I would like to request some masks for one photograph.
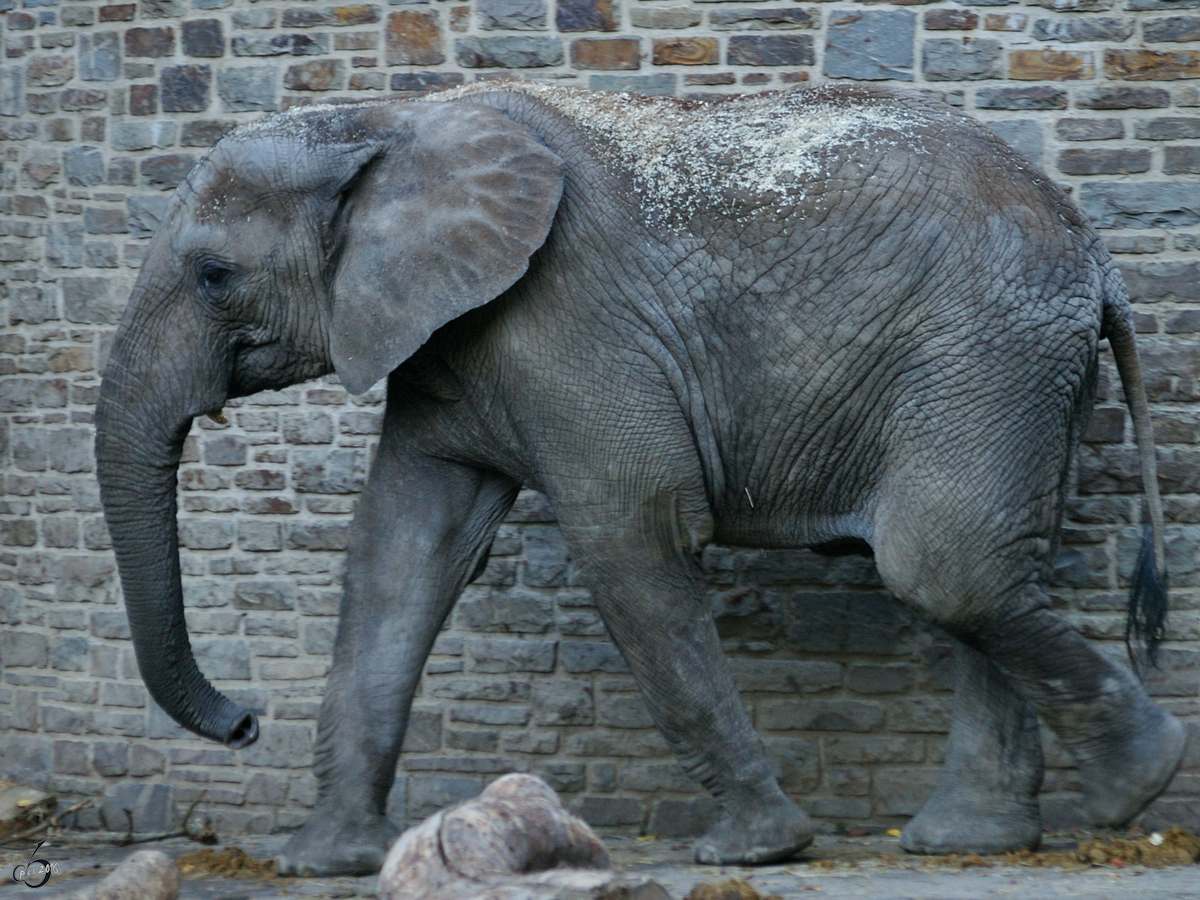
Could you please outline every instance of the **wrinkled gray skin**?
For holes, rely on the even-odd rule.
[[[1039,840],[1037,710],[1076,757],[1091,816],[1102,825],[1128,821],[1166,787],[1182,756],[1185,733],[1124,668],[1102,656],[1050,609],[1045,587],[1071,457],[1092,407],[1100,338],[1113,341],[1146,460],[1148,432],[1125,288],[1098,239],[1059,191],[993,136],[949,109],[912,95],[833,87],[783,96],[797,117],[820,103],[906,111],[916,124],[903,135],[869,131],[831,148],[784,198],[746,188],[704,193],[681,223],[652,220],[610,142],[525,93],[499,89],[441,103],[405,103],[296,112],[226,137],[186,180],[150,247],[106,370],[97,417],[100,480],[142,674],[155,698],[181,725],[236,747],[255,739],[255,717],[217,693],[196,669],[185,632],[175,533],[176,464],[192,418],[221,408],[227,399],[337,371],[352,393],[389,376],[381,445],[353,524],[334,661],[319,719],[316,810],[282,853],[283,873],[373,871],[396,832],[383,816],[414,691],[433,640],[461,589],[482,569],[494,532],[523,484],[551,497],[572,553],[679,763],[718,799],[720,818],[695,848],[704,863],[783,859],[811,841],[811,820],[781,792],[722,656],[697,558],[708,542],[769,548],[811,546],[846,539],[869,543],[886,586],[962,641],[950,748],[943,782],[905,832],[905,846],[922,851],[1013,849]]]

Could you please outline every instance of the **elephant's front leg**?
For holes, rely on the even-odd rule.
[[[288,841],[277,863],[284,875],[330,875],[377,872],[397,830],[384,815],[411,704],[429,650],[451,606],[484,557],[498,524],[512,504],[519,486],[504,478],[418,455],[394,437],[395,428],[385,421],[384,438],[353,522],[341,611],[330,676],[319,716],[314,768],[318,786],[317,804],[307,823]]]
[[[787,858],[811,843],[814,827],[805,813],[782,793],[735,684],[705,599],[704,583],[697,564],[680,544],[687,527],[675,520],[679,505],[675,493],[664,490],[632,514],[601,508],[575,510],[560,502],[559,513],[569,545],[596,597],[599,610],[641,688],[653,718],[686,772],[713,794],[719,805],[718,821],[695,845],[696,860],[708,864],[755,864]]]
[[[913,853],[996,853],[1037,848],[1042,833],[1038,796],[1043,776],[1043,759],[1036,709],[1014,692],[1006,677],[983,654],[955,641],[956,684],[945,764],[932,796],[902,831],[901,846]]]

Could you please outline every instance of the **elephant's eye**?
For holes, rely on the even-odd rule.
[[[206,298],[212,301],[220,300],[227,294],[232,284],[233,276],[233,270],[227,266],[214,260],[207,259],[198,264],[198,276],[199,288]]]

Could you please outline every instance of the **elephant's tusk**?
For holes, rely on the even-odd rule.
[[[217,411],[208,413],[207,417],[214,422],[221,425],[228,425],[228,418],[221,409]]]

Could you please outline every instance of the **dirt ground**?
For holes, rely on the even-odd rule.
[[[1184,855],[1191,853],[1185,841],[1168,835],[1162,843],[1152,843],[1144,836],[1120,836],[1097,841],[1087,834],[1049,837],[1041,853],[1004,857],[918,857],[903,853],[895,836],[867,835],[858,837],[822,836],[801,856],[784,864],[751,868],[698,866],[692,862],[689,843],[605,836],[616,865],[633,876],[654,878],[674,900],[683,900],[698,885],[741,879],[765,899],[774,894],[783,900],[851,900],[959,900],[1083,898],[1087,900],[1200,900],[1200,865],[1176,864],[1158,868],[1135,861],[1149,846],[1165,852],[1180,846]],[[210,849],[181,837],[151,844],[176,859],[185,875],[180,900],[261,900],[284,897],[335,900],[375,897],[375,877],[302,879],[274,877],[272,867],[255,862],[270,860],[286,840],[286,835],[233,837]],[[28,862],[28,851],[4,847],[0,857],[4,865],[0,896],[57,900],[101,878],[134,849],[101,842],[120,835],[78,835],[46,841],[37,855],[53,864],[51,878],[35,892],[12,879],[13,867]],[[1079,859],[1082,840],[1086,859]]]

